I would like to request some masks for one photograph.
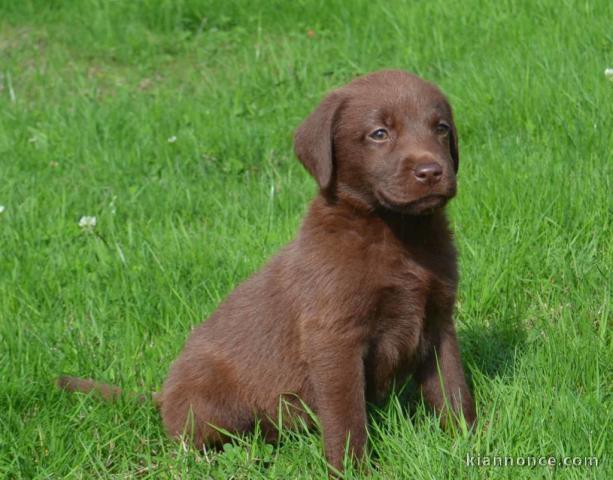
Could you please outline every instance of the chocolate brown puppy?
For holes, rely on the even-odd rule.
[[[261,269],[235,289],[209,319],[193,330],[180,356],[176,359],[157,399],[166,431],[172,436],[188,435],[197,446],[217,444],[225,440],[222,431],[247,432],[260,420],[265,435],[274,439],[280,422],[289,427],[298,416],[308,421],[302,402],[316,413],[322,425],[326,457],[332,467],[341,470],[345,444],[356,459],[364,453],[367,429],[366,400],[381,401],[394,383],[413,375],[426,401],[447,421],[450,415],[462,413],[470,425],[475,421],[474,404],[465,380],[452,316],[458,279],[456,252],[443,208],[455,194],[459,160],[457,135],[449,102],[435,86],[407,72],[390,70],[363,76],[329,94],[295,133],[295,153],[320,187],[296,237]],[[88,383],[63,379],[65,388],[74,390],[94,388]],[[112,386],[99,388],[109,398],[119,393]]]

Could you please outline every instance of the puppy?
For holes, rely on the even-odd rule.
[[[172,437],[187,436],[198,446],[224,443],[224,432],[249,432],[258,420],[267,439],[274,439],[280,426],[291,427],[299,417],[310,422],[305,406],[315,412],[321,423],[327,460],[332,468],[341,470],[346,444],[355,460],[363,455],[367,434],[366,401],[382,401],[393,384],[412,374],[427,403],[440,414],[443,424],[460,412],[471,425],[475,420],[474,404],[465,380],[452,316],[458,279],[456,253],[444,211],[445,204],[456,194],[456,176],[459,164],[458,141],[449,102],[435,86],[407,72],[391,70],[366,75],[330,93],[295,133],[295,153],[320,187],[296,238],[254,275],[236,288],[207,321],[193,330],[180,356],[176,359],[157,398],[165,428]],[[68,390],[97,391],[109,399],[121,393],[118,388],[67,377],[60,379],[60,385]]]

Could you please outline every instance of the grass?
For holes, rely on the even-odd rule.
[[[315,187],[292,154],[291,132],[327,91],[362,73],[390,66],[411,70],[441,85],[455,107],[461,145],[460,194],[449,209],[460,250],[462,278],[456,316],[465,365],[471,377],[480,419],[476,433],[442,432],[433,415],[401,393],[371,413],[369,473],[371,478],[613,478],[611,455],[613,352],[609,321],[612,254],[610,221],[613,85],[602,72],[613,63],[612,2],[551,0],[483,2],[319,1],[278,2],[202,1],[0,0],[0,206],[0,331],[0,475],[4,478],[187,478],[325,478],[326,470],[318,432],[286,432],[279,446],[266,445],[257,434],[235,440],[220,453],[191,451],[165,438],[155,408],[127,400],[111,406],[84,396],[58,393],[52,382],[61,373],[89,376],[144,392],[157,389],[192,326],[211,313],[223,297],[293,236]],[[597,457],[599,465],[506,467],[467,465],[467,455],[485,457]],[[77,224],[82,215],[97,216],[94,233],[82,231]],[[363,478],[365,473],[349,469],[346,478]]]

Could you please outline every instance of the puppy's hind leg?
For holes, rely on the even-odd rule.
[[[230,440],[227,434],[246,433],[254,427],[254,413],[242,399],[236,382],[227,363],[210,358],[198,364],[201,368],[194,368],[195,364],[180,358],[173,366],[169,377],[164,385],[160,396],[161,414],[164,426],[169,436],[177,438],[182,437],[189,439],[198,448],[205,446],[219,446]]]

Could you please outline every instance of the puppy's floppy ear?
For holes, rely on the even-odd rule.
[[[454,172],[457,173],[459,168],[459,154],[458,139],[457,130],[455,126],[455,122],[452,121],[451,124],[450,141],[449,139],[450,148],[450,152],[453,162],[454,168]]]
[[[334,162],[334,129],[337,116],[343,101],[342,95],[338,92],[331,92],[303,122],[296,131],[294,138],[294,147],[297,157],[317,182],[321,190],[327,189],[330,185],[333,176]]]

